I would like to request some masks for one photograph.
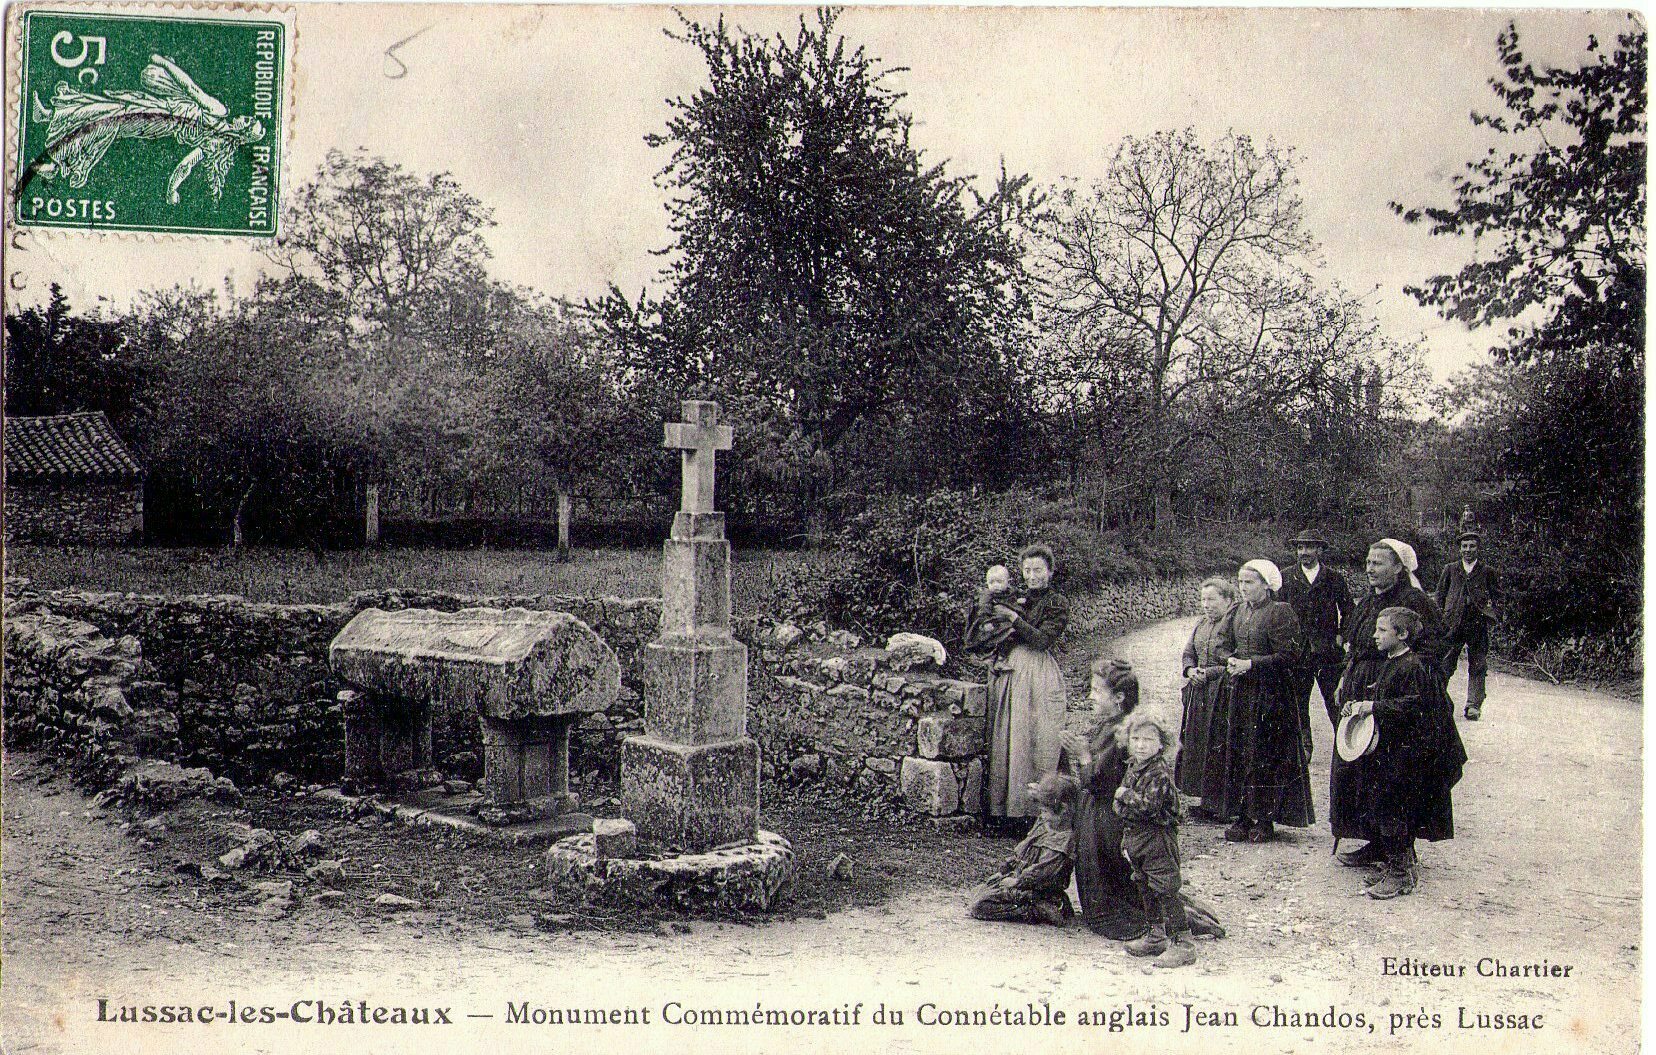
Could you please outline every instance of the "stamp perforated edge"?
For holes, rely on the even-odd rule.
[[[31,11],[121,15],[158,18],[198,16],[282,23],[287,39],[283,63],[285,89],[279,102],[282,116],[277,171],[279,194],[288,189],[298,89],[297,78],[298,25],[297,10],[289,4],[175,0],[155,3],[124,3],[38,0],[27,3],[14,3],[6,9],[4,156],[0,161],[0,178],[4,179],[3,218],[6,248],[17,249],[20,238],[60,241],[123,239],[140,241],[189,239],[221,244],[226,240],[268,242],[274,235],[227,232],[199,232],[22,225],[17,222],[13,199],[21,146],[21,120],[23,65],[23,17]],[[12,293],[10,275],[14,262],[7,252],[6,294]],[[279,235],[281,197],[275,203]]]

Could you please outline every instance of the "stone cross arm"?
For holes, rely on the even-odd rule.
[[[666,423],[664,447],[682,450],[682,478],[681,511],[692,513],[711,513],[714,508],[715,478],[714,452],[732,449],[733,431],[730,426],[717,424],[718,403],[703,401],[683,401],[682,408],[686,421]]]

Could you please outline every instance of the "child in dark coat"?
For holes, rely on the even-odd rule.
[[[1155,956],[1154,966],[1164,968],[1188,966],[1196,960],[1188,919],[1180,891],[1182,884],[1177,832],[1185,811],[1172,768],[1179,748],[1176,735],[1165,717],[1151,709],[1134,710],[1120,728],[1131,763],[1115,796],[1114,808],[1123,821],[1122,851],[1130,863],[1151,928],[1147,935],[1126,944],[1126,950],[1133,956]]]
[[[1440,840],[1453,838],[1451,789],[1460,778],[1466,757],[1440,673],[1409,647],[1423,631],[1423,620],[1411,608],[1389,607],[1378,615],[1373,636],[1377,649],[1387,657],[1370,693],[1373,699],[1349,701],[1341,715],[1374,715],[1379,742],[1371,753],[1348,764],[1345,777],[1355,809],[1355,825],[1371,842],[1341,858],[1347,863],[1379,865],[1376,873],[1365,884],[1369,897],[1382,900],[1412,893],[1418,881],[1415,839]]]
[[[1075,914],[1067,893],[1074,865],[1073,813],[1079,787],[1071,776],[1054,773],[1043,777],[1030,791],[1039,809],[1039,818],[1000,869],[975,891],[969,906],[972,917],[984,920],[1065,925]]]
[[[1021,609],[1025,599],[1014,591],[1009,571],[1004,564],[995,564],[986,569],[984,586],[978,593],[966,637],[966,649],[971,652],[992,653],[1013,634],[1013,620],[995,614],[995,605],[1004,605],[1014,609]]]

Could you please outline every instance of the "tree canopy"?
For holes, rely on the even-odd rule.
[[[709,83],[694,95],[673,100],[667,128],[647,140],[669,154],[657,181],[666,194],[671,233],[660,293],[631,300],[617,290],[594,306],[606,329],[637,368],[723,399],[742,419],[748,444],[762,427],[769,455],[785,458],[805,503],[823,479],[916,451],[904,464],[912,486],[992,473],[1001,460],[988,457],[1018,425],[1018,359],[1028,311],[1018,246],[1008,217],[1018,209],[1027,181],[1004,176],[990,194],[979,196],[970,180],[928,162],[911,142],[911,122],[888,68],[837,33],[835,11],[823,11],[788,36],[768,37],[687,19],[670,35],[701,51]]]
[[[1630,15],[1628,26],[1609,47],[1590,37],[1585,62],[1575,68],[1536,66],[1525,57],[1517,29],[1509,25],[1496,42],[1503,73],[1489,83],[1504,109],[1471,117],[1500,140],[1454,180],[1451,206],[1393,207],[1408,222],[1425,224],[1435,234],[1476,236],[1476,257],[1456,273],[1431,277],[1410,291],[1423,303],[1471,326],[1510,323],[1496,356],[1505,369],[1490,372],[1454,405],[1462,418],[1445,442],[1464,445],[1466,471],[1496,484],[1482,496],[1487,511],[1509,522],[1534,595],[1525,631],[1539,634],[1639,620],[1641,600],[1645,307],[1647,38],[1643,25]],[[1565,567],[1556,554],[1565,545],[1581,557]]]

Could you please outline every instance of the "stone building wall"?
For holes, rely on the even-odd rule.
[[[572,772],[615,774],[621,738],[642,728],[643,646],[657,633],[659,600],[549,595],[466,597],[437,592],[394,590],[360,593],[333,605],[275,605],[224,595],[156,596],[64,590],[36,591],[22,581],[8,583],[5,636],[7,742],[79,744],[93,734],[113,738],[109,747],[256,783],[281,770],[313,781],[338,778],[343,760],[343,717],[336,696],[342,685],[327,668],[327,645],[353,616],[364,609],[510,607],[571,612],[591,627],[615,650],[622,669],[622,694],[609,713],[582,721],[571,744]],[[982,683],[892,668],[882,649],[840,649],[825,635],[789,633],[764,620],[736,620],[732,630],[750,649],[749,733],[759,741],[768,776],[774,779],[827,782],[857,797],[895,801],[931,817],[977,812],[981,807],[987,696]],[[1173,617],[1191,609],[1194,581],[1155,583],[1076,600],[1075,635]],[[475,714],[433,714],[436,761],[446,772],[472,780],[482,771]],[[109,714],[113,698],[105,688],[120,688],[133,712],[125,729],[100,730],[97,722],[120,726]],[[93,674],[125,679],[121,684],[84,684]],[[122,738],[138,734],[140,751]]]
[[[7,541],[65,541],[109,543],[132,541],[141,536],[143,523],[142,484],[137,481],[122,483],[48,483],[8,481],[5,494],[5,537]]]

